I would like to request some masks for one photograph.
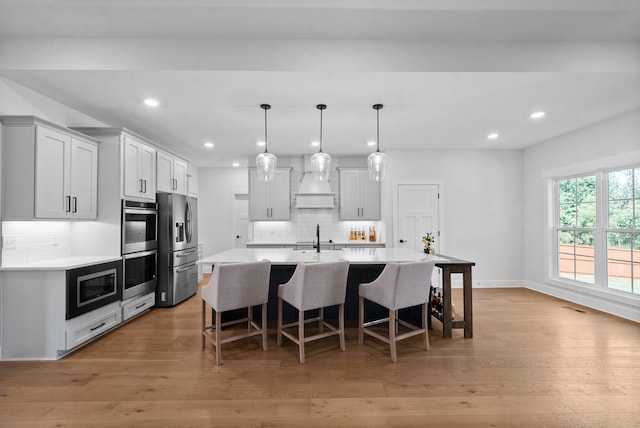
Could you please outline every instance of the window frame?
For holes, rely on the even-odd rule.
[[[558,174],[549,178],[549,195],[550,204],[548,211],[548,228],[547,247],[549,256],[548,260],[547,281],[558,284],[569,285],[570,287],[603,291],[609,293],[629,297],[640,297],[638,293],[633,291],[640,289],[640,282],[633,281],[631,291],[620,290],[609,287],[608,266],[608,233],[640,233],[640,229],[636,223],[636,229],[615,229],[610,227],[609,220],[609,174],[613,172],[640,168],[640,163],[636,162],[626,165],[614,166],[579,172],[574,171],[570,174],[564,175]],[[595,228],[570,227],[560,226],[560,181],[595,176],[596,188],[596,223]],[[578,280],[560,276],[560,244],[559,235],[560,231],[571,231],[576,232],[585,231],[594,233],[594,284]]]

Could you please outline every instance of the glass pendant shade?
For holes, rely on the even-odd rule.
[[[267,145],[267,111],[272,107],[268,104],[262,104],[261,107],[265,113],[265,151],[256,156],[256,163],[258,180],[267,182],[273,180],[277,162],[276,156],[268,152]]]
[[[267,182],[273,180],[274,175],[277,163],[276,156],[266,151],[256,156],[256,161],[258,180]]]
[[[386,173],[387,165],[387,156],[384,152],[377,151],[368,155],[368,165],[369,177],[371,181],[383,181],[385,177]]]
[[[368,167],[369,177],[371,181],[376,181],[380,182],[384,180],[386,173],[388,163],[386,154],[380,151],[379,128],[379,110],[384,106],[381,104],[376,104],[372,107],[376,110],[377,120],[377,148],[376,152],[372,153],[368,156]]]
[[[311,164],[312,171],[314,172],[314,178],[319,181],[328,181],[331,164],[331,157],[329,154],[322,152],[318,152],[313,155],[310,160]]]

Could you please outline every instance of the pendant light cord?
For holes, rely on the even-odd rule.
[[[267,110],[265,107],[264,111],[265,115],[265,153],[269,152],[268,151],[267,136]]]
[[[323,138],[322,129],[324,128],[322,127],[323,121],[323,109],[320,109],[320,147],[319,152],[322,152]]]
[[[377,118],[377,148],[376,152],[380,152],[379,147],[380,147],[379,140],[379,112],[382,107],[383,109],[383,104],[376,104],[372,107],[376,110]]]

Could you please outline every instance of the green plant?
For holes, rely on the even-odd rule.
[[[434,242],[435,242],[435,238],[433,234],[432,233],[428,233],[422,237],[422,241],[425,249],[429,249]]]

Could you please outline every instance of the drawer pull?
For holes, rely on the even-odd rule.
[[[135,307],[134,309],[136,310],[141,308],[145,306],[146,306],[146,302],[144,303],[142,303]]]
[[[106,325],[106,322],[102,322],[101,324],[97,326],[90,329],[90,331],[94,331],[101,328],[102,327]]]

